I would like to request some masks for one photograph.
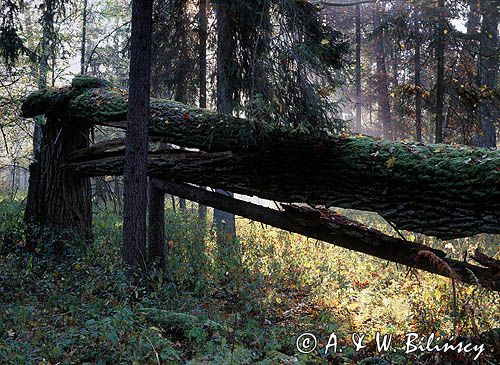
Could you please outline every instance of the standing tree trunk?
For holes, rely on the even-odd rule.
[[[86,41],[87,19],[87,4],[88,0],[84,0],[83,3],[83,16],[82,29],[81,50],[80,71],[80,75],[85,75],[85,63],[86,45]]]
[[[478,38],[481,25],[481,19],[480,4],[479,0],[468,0],[469,8],[467,18],[466,29],[468,38],[465,44],[462,61],[465,69],[470,71],[460,79],[460,84],[465,84],[471,81],[477,85],[479,80],[478,66],[479,42]],[[476,127],[478,124],[478,108],[473,107],[473,104],[466,108],[466,125]],[[470,136],[466,127],[462,127],[463,144],[479,144],[479,134],[472,134],[472,141],[470,140]],[[471,80],[471,76],[475,74],[475,79]]]
[[[50,52],[50,48],[51,38],[54,37],[54,5],[52,0],[45,0],[44,5],[44,10],[41,21],[42,29],[42,38],[40,44],[40,54],[38,66],[38,88],[41,90],[47,88],[48,68],[48,63]],[[39,167],[40,152],[42,141],[42,126],[45,122],[42,116],[35,118],[35,123],[33,137],[33,151],[34,161],[30,166],[30,175],[27,202],[27,208],[28,210],[32,209],[31,205],[36,203],[31,199],[35,198],[36,192],[40,189],[37,185],[40,180],[39,174],[41,174]]]
[[[188,104],[187,89],[187,83],[188,81],[185,76],[186,76],[180,65],[177,67],[180,68],[180,74],[177,83],[175,87],[175,100],[180,102],[184,104]],[[183,198],[179,198],[179,211],[186,214],[187,208],[186,200]]]
[[[393,140],[393,133],[391,119],[389,92],[389,85],[386,67],[384,38],[379,35],[376,40],[375,46],[377,74],[377,83],[378,121],[382,123],[384,140]],[[375,29],[380,26],[380,15],[377,10],[375,10],[373,24]]]
[[[436,30],[435,54],[437,65],[436,73],[437,77],[436,82],[436,100],[435,123],[435,143],[442,143],[443,141],[444,108],[444,50],[445,46],[444,35],[446,23],[445,20],[445,0],[438,0],[439,16],[438,24]]]
[[[49,67],[49,62],[51,43],[54,43],[54,18],[55,12],[53,0],[45,0],[44,5],[45,10],[42,16],[42,39],[40,45],[39,73],[38,76],[38,88],[43,89],[47,88],[47,82]],[[42,134],[41,124],[43,124],[43,120],[36,120],[34,135],[34,144],[35,158],[40,149]]]
[[[208,24],[207,13],[207,0],[199,0],[199,47],[198,52],[199,60],[199,107],[205,109],[207,106],[207,49],[206,51],[207,43],[207,38],[208,34],[207,29]],[[207,217],[207,208],[204,204],[199,204],[198,213],[200,221],[205,222]]]
[[[91,239],[91,224],[92,224],[90,179],[72,173],[62,168],[66,156],[74,151],[88,146],[88,128],[78,128],[72,124],[67,124],[55,118],[48,117],[46,122],[42,127],[42,136],[41,147],[36,164],[39,174],[30,177],[30,186],[27,206],[25,213],[25,219],[27,223],[41,226],[68,229],[73,230],[84,238]]]
[[[236,40],[233,34],[233,19],[230,8],[232,3],[228,0],[217,0],[217,8],[217,111],[221,114],[232,115],[235,105],[235,89],[234,82],[238,79],[236,62],[234,57],[234,53],[236,48]],[[235,218],[233,214],[214,209],[214,226],[216,227],[217,241],[219,245],[223,245],[236,237]],[[218,193],[232,196],[234,194],[218,189]]]
[[[496,132],[494,123],[498,121],[498,111],[499,105],[494,95],[497,85],[499,62],[499,37],[498,33],[499,17],[499,10],[497,1],[493,0],[480,0],[480,4],[482,19],[479,52],[479,56],[478,79],[482,97],[479,108],[478,113],[481,130],[479,138],[479,145],[485,147],[496,147]]]
[[[148,136],[148,113],[150,97],[151,50],[152,16],[153,0],[133,0],[132,9],[131,56],[130,62],[128,112],[127,113],[126,148],[124,170],[124,212],[123,235],[123,260],[125,265],[134,269],[146,269],[146,221],[147,199],[147,168]]]
[[[148,250],[148,259],[150,263],[158,262],[163,269],[166,269],[167,263],[167,247],[165,243],[165,221],[164,216],[165,198],[165,194],[150,184],[149,191],[149,232],[148,238],[149,243]]]
[[[61,168],[66,156],[75,150],[88,146],[89,128],[66,124],[64,118],[48,116],[44,123],[43,117],[36,118],[33,146],[35,160],[30,166],[30,175],[28,193],[24,218],[26,223],[47,227],[53,227],[73,230],[84,238],[88,239],[92,238],[92,216],[90,180],[67,172]],[[42,90],[47,88],[47,80],[49,69],[49,56],[54,53],[54,28],[55,5],[53,0],[45,0],[42,21],[42,35],[38,79],[38,87]]]
[[[361,133],[362,127],[361,114],[362,110],[361,89],[361,14],[360,5],[356,5],[356,56],[355,79],[356,88],[355,103],[356,110],[355,129],[356,132]]]
[[[406,138],[404,130],[404,122],[405,112],[400,98],[396,96],[392,98],[393,100],[393,106],[392,110],[394,114],[392,118],[392,134],[394,140],[401,140]],[[397,90],[400,88],[399,79],[399,65],[400,61],[399,46],[396,42],[392,48],[391,56],[392,66],[392,83],[391,87],[393,90]]]
[[[421,73],[421,42],[419,26],[420,26],[419,19],[419,14],[415,15],[414,29],[415,33],[414,44],[414,69],[415,93],[415,133],[417,142],[422,142],[422,96]]]

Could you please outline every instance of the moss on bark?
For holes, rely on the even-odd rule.
[[[149,133],[151,137],[182,146],[196,148],[207,152],[234,151],[230,158],[215,161],[216,174],[205,171],[206,163],[190,167],[185,164],[185,171],[164,167],[165,174],[187,182],[206,184],[248,194],[289,202],[303,202],[378,212],[401,228],[445,238],[450,238],[485,232],[500,233],[500,155],[498,151],[460,146],[436,145],[385,141],[362,136],[313,136],[275,128],[270,121],[255,121],[223,115],[208,110],[192,108],[174,101],[153,99],[151,103]],[[37,92],[29,96],[23,106],[24,116],[32,116],[43,113],[63,117],[68,123],[109,125],[125,129],[127,110],[127,93],[104,82],[88,80],[73,81],[73,87]]]

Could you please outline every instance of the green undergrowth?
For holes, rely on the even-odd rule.
[[[500,299],[498,295],[479,288],[457,284],[455,297],[449,280],[399,267],[350,251],[267,227],[242,219],[237,220],[239,239],[228,252],[217,248],[210,226],[199,221],[195,214],[166,211],[166,232],[169,255],[168,269],[164,271],[152,270],[146,275],[129,276],[121,269],[120,248],[122,223],[120,216],[108,210],[95,210],[93,243],[85,243],[62,232],[42,231],[41,238],[29,249],[25,239],[26,229],[22,222],[22,203],[3,201],[0,207],[0,364],[269,364],[467,364],[467,359],[450,353],[439,362],[430,355],[405,355],[399,350],[389,355],[376,354],[371,347],[355,353],[346,341],[352,332],[364,332],[371,340],[377,330],[398,336],[411,331],[426,334],[476,336],[500,326]],[[330,332],[335,332],[341,340],[342,353],[324,355],[321,350],[302,355],[296,348],[296,337],[303,332],[315,333],[323,351]],[[451,251],[479,245],[492,255],[495,237],[486,236],[455,242],[450,247],[439,247]],[[357,214],[357,218],[381,229],[388,229],[378,217]],[[478,363],[495,364],[495,354],[489,353]],[[441,245],[428,239],[427,244]]]

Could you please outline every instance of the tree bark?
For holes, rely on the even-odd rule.
[[[382,123],[383,135],[384,139],[389,140],[393,140],[393,130],[391,116],[389,93],[389,84],[386,66],[384,40],[380,34],[376,39],[375,44],[375,52],[377,72],[377,89],[378,117],[379,123]],[[377,10],[375,10],[373,24],[375,29],[380,26],[380,15]]]
[[[445,49],[444,33],[446,25],[445,16],[445,0],[438,0],[439,18],[436,30],[435,52],[436,62],[436,100],[435,123],[435,143],[442,143],[443,141],[444,108],[444,47]]]
[[[500,192],[497,188],[500,167],[499,152],[461,147],[380,141],[365,137],[354,138],[302,135],[279,129],[265,128],[258,122],[188,107],[177,102],[156,100],[151,104],[149,130],[151,136],[176,145],[210,151],[234,151],[228,156],[209,156],[210,162],[182,171],[168,164],[163,167],[160,159],[157,164],[159,173],[176,173],[183,181],[226,189],[239,193],[282,201],[344,207],[378,212],[401,228],[445,238],[459,237],[481,233],[500,233]],[[65,88],[58,91],[35,92],[24,101],[23,112],[27,117],[44,113],[51,115],[61,113],[72,118],[70,123],[110,125],[121,128],[126,128],[126,94],[120,90],[107,88],[103,82],[92,79],[84,81],[77,78],[72,84],[90,84],[100,88],[89,89]],[[111,171],[108,160],[86,162],[90,174],[94,166],[99,166],[105,174]],[[182,155],[207,160],[206,153],[193,154],[186,152]]]
[[[490,289],[500,291],[500,272],[495,260],[491,270],[448,258],[444,252],[416,242],[410,242],[402,239],[389,236],[325,209],[317,209],[301,206],[284,206],[284,211],[279,211],[210,192],[189,185],[156,179],[152,181],[154,187],[164,192],[173,194],[218,208],[282,229],[293,232],[387,260],[447,277],[451,277],[472,284],[480,284]],[[493,260],[488,257],[479,257],[482,263]]]
[[[129,83],[129,96],[127,114],[126,147],[124,169],[124,212],[123,235],[123,260],[125,265],[132,269],[140,269],[145,270],[147,265],[146,238],[147,183],[148,122],[151,62],[151,50],[152,14],[153,0],[133,0],[132,7],[131,53]]]
[[[37,161],[30,166],[30,173],[34,167],[39,172],[30,177],[30,187],[27,206],[25,212],[25,221],[30,224],[46,227],[69,229],[75,232],[85,239],[91,239],[92,219],[90,179],[73,173],[61,167],[69,153],[88,146],[88,128],[80,128],[52,118],[47,118],[46,124],[42,126],[42,136],[41,147]]]
[[[85,75],[85,70],[86,70],[85,66],[86,44],[87,19],[87,8],[88,0],[84,0],[83,3],[83,12],[82,29],[81,50],[80,71],[80,75]]]
[[[149,215],[148,256],[149,261],[152,265],[156,262],[164,269],[166,269],[167,263],[167,248],[165,240],[165,221],[164,217],[165,199],[165,194],[150,183],[149,192]]]
[[[245,152],[193,153],[168,153],[152,154],[149,163],[149,175],[202,185],[231,190],[238,193],[284,202],[304,202],[313,205],[336,206],[377,212],[400,228],[446,239],[469,236],[479,233],[500,233],[500,193],[496,187],[498,176],[499,159],[493,151],[462,149],[440,146],[422,146],[400,143],[390,143],[361,138],[335,139],[320,146],[313,142],[294,140],[289,143],[278,143],[261,151]],[[107,174],[120,174],[123,163],[121,156],[71,164],[67,166],[77,172],[88,175]]]
[[[227,115],[231,115],[236,105],[236,91],[235,82],[238,77],[237,73],[238,69],[235,58],[236,42],[234,35],[233,17],[231,13],[231,0],[216,0],[217,14],[217,112]],[[228,213],[215,209],[213,217],[213,223],[216,228],[217,238],[218,245],[223,245],[232,240],[236,237],[236,233],[235,218],[233,214]],[[217,189],[216,193],[232,195],[232,193]]]
[[[362,110],[361,89],[361,12],[359,3],[356,7],[356,58],[355,77],[356,91],[355,98],[356,106],[355,104],[356,109],[355,130],[357,133],[361,133],[362,129],[361,114]]]
[[[47,88],[48,67],[48,62],[50,51],[50,46],[51,38],[54,37],[53,31],[55,10],[53,0],[45,0],[44,5],[44,10],[41,21],[42,29],[42,38],[40,44],[40,56],[38,62],[38,87],[41,91]],[[45,122],[44,118],[40,116],[35,118],[33,137],[33,152],[34,162],[31,163],[29,168],[30,174],[27,201],[27,210],[35,212],[38,208],[36,200],[36,194],[42,189],[38,185],[42,179],[41,174],[44,173],[39,170],[40,166],[40,152],[43,138],[42,133],[42,127]]]
[[[208,29],[207,8],[207,0],[199,0],[199,33],[198,31],[199,43],[198,53],[199,61],[199,107],[203,109],[207,108],[207,40],[208,34],[207,27]],[[198,214],[201,221],[205,222],[207,218],[207,207],[200,203],[198,209]]]
[[[481,32],[480,36],[479,57],[478,81],[482,97],[478,110],[479,122],[481,130],[479,138],[479,145],[485,147],[496,147],[496,134],[495,123],[498,122],[499,109],[498,96],[494,96],[497,86],[498,73],[500,61],[499,58],[499,37],[498,33],[499,17],[499,10],[497,1],[491,0],[480,0],[480,5],[482,16]]]
[[[422,96],[421,69],[421,43],[420,24],[419,20],[420,14],[415,15],[414,28],[415,33],[414,40],[414,69],[415,93],[415,134],[417,142],[422,142]]]

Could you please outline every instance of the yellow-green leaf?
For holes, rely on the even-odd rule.
[[[390,158],[386,161],[386,166],[389,170],[390,169],[394,167],[396,162],[396,158],[394,156]]]

